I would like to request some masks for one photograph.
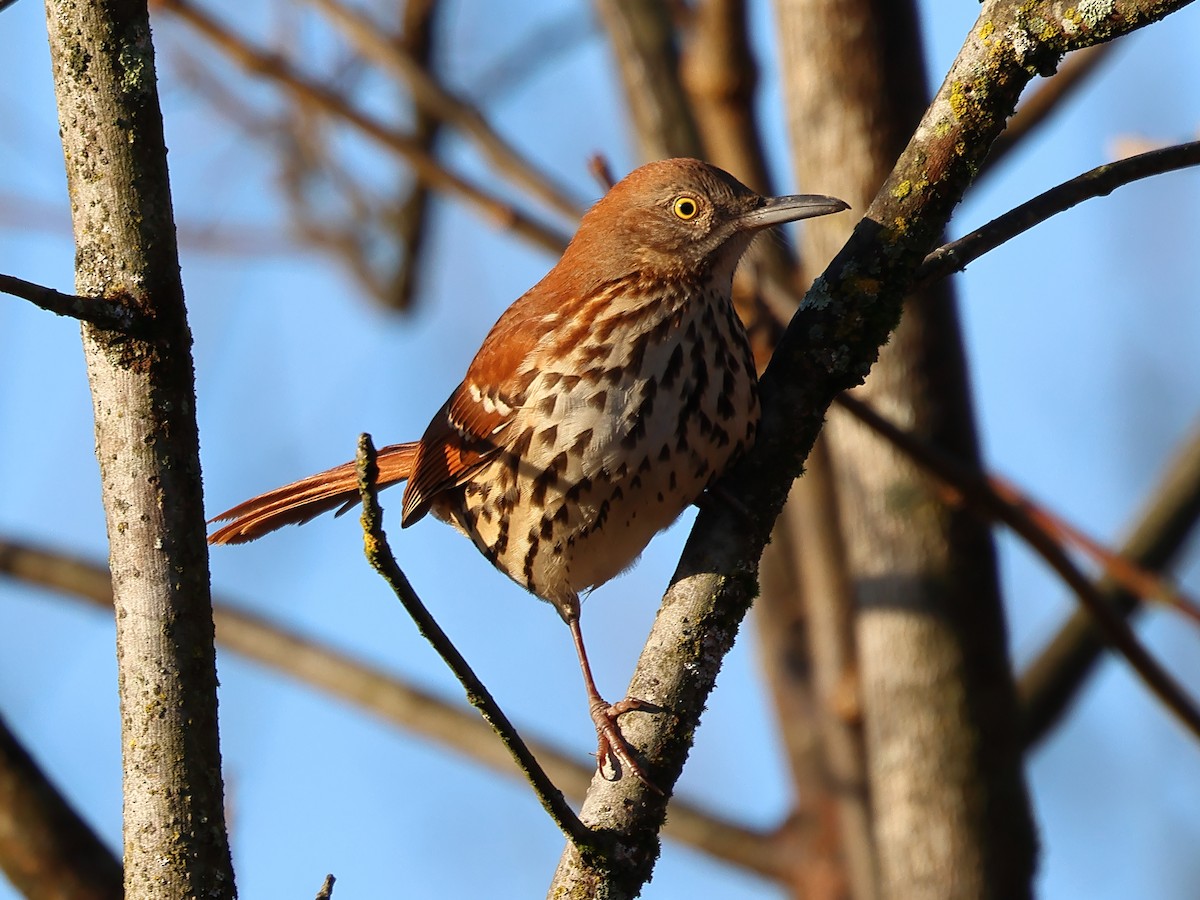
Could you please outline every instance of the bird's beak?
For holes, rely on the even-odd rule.
[[[737,221],[738,229],[753,231],[783,223],[840,212],[850,208],[849,204],[839,199],[822,195],[790,195],[778,197],[765,198],[762,205],[741,215]]]

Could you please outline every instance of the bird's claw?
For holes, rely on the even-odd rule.
[[[652,706],[636,698],[628,697],[614,704],[610,704],[597,697],[590,705],[591,716],[596,728],[598,741],[597,758],[598,769],[603,776],[607,765],[611,762],[618,773],[621,767],[625,768],[654,793],[662,797],[663,791],[652,782],[635,758],[633,749],[620,731],[617,720],[623,714]]]

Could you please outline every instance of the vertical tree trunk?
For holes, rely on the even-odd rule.
[[[47,18],[77,251],[76,292],[125,304],[139,312],[143,325],[136,337],[83,327],[83,341],[94,406],[96,441],[109,541],[116,616],[124,770],[124,857],[126,898],[234,897],[235,891],[225,828],[216,711],[216,681],[207,553],[205,544],[190,338],[183,300],[146,3],[122,0],[99,4],[47,0]]]
[[[1013,898],[1030,895],[1034,858],[1033,827],[1023,780],[1016,709],[990,531],[975,518],[941,503],[917,468],[898,452],[835,408],[821,439],[829,450],[846,550],[845,560],[858,608],[856,627],[875,839],[884,898]],[[877,191],[928,101],[920,39],[912,2],[805,0],[778,0],[783,64],[800,183],[807,189],[832,192],[861,209]],[[976,464],[978,453],[955,302],[948,288],[910,299],[902,322],[860,392],[888,415],[926,439]],[[845,240],[837,222],[813,222],[804,232],[804,260],[820,269]],[[816,486],[801,484],[799,503]],[[810,566],[826,566],[831,560],[808,559]]]

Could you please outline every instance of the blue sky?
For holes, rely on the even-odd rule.
[[[1200,409],[1200,305],[1200,174],[1191,171],[1137,184],[1057,218],[970,266],[959,287],[984,445],[991,465],[1103,540],[1117,541]],[[182,264],[194,337],[205,488],[210,511],[350,457],[361,430],[383,443],[416,437],[456,382],[491,322],[554,261],[484,224],[456,202],[437,203],[420,310],[402,320],[378,311],[341,270],[316,253],[209,255],[184,242]],[[222,738],[239,890],[245,898],[313,895],[326,871],[339,876],[335,896],[529,897],[544,893],[563,841],[526,789],[229,654],[220,655]],[[1057,735],[1032,757],[1029,771],[1044,848],[1038,895],[1047,898],[1193,897],[1200,870],[1200,750],[1117,661],[1107,663]],[[112,627],[108,617],[47,593],[0,580],[0,712],[112,847],[120,846],[120,753]],[[0,533],[103,558],[106,553],[87,390],[76,327],[10,297],[0,304]],[[583,756],[595,748],[569,637],[555,613],[507,582],[452,530],[428,521],[392,536],[400,564],[516,723]],[[217,549],[211,559],[215,594],[460,701],[458,688],[362,558],[355,520],[349,516],[288,530],[249,547]],[[1194,51],[1200,16],[1194,7],[1135,36],[1056,120],[965,201],[951,227],[960,234],[1048,187],[1111,158],[1116,139],[1191,140],[1200,128],[1200,64]],[[24,0],[0,15],[0,113],[0,271],[68,290],[73,254],[41,5]],[[180,83],[178,49],[193,39],[172,22],[157,21],[156,38],[177,215],[181,223],[254,228],[273,241],[286,226],[269,158]],[[584,163],[597,150],[621,173],[636,164],[600,33],[546,62],[487,108],[494,124],[586,198],[597,194]],[[788,812],[787,779],[755,664],[753,627],[748,627],[723,672],[678,792],[735,820],[769,828]],[[691,516],[658,539],[631,573],[595,592],[582,621],[602,691],[617,697],[631,670]],[[450,3],[444,62],[450,82],[466,92],[533,26],[572,8],[544,1],[499,16],[490,4]],[[1070,596],[1020,545],[1002,536],[1003,575],[1015,658],[1027,661],[1073,606]],[[775,898],[772,887],[669,843],[644,897]],[[1193,694],[1200,695],[1200,655],[1194,627],[1157,611],[1141,619],[1140,633]],[[938,82],[978,9],[975,4],[937,0],[925,5],[931,81]],[[791,186],[772,59],[766,59],[761,100],[777,183],[789,190],[821,191],[821,184]],[[221,14],[270,29],[268,13],[221,2]],[[759,42],[770,51],[770,5],[753,4]],[[486,178],[486,166],[457,143],[450,155],[465,170]],[[1200,594],[1195,552],[1181,566],[1183,585]],[[270,109],[271,93],[255,86],[246,97]],[[361,164],[385,170],[365,147]]]

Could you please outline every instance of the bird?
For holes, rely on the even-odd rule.
[[[553,268],[504,312],[490,330],[459,383],[418,440],[386,446],[378,452],[379,487],[406,482],[401,504],[402,528],[430,514],[462,532],[497,569],[557,610],[572,636],[596,733],[598,769],[619,779],[621,766],[657,791],[618,726],[618,717],[647,705],[632,696],[611,705],[601,697],[592,675],[580,626],[581,596],[632,566],[652,538],[700,498],[754,444],[760,413],[756,369],[746,334],[731,301],[733,272],[755,235],[778,224],[847,210],[846,202],[824,195],[761,196],[715,165],[677,157],[644,164],[615,184],[583,215],[576,233]],[[211,519],[223,523],[209,538],[211,544],[237,544],[352,504],[359,498],[355,466],[351,461],[252,498]]]

